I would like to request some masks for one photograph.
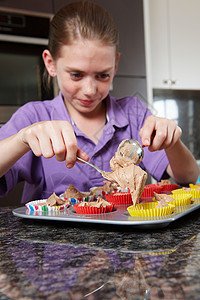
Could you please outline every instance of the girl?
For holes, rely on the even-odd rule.
[[[148,171],[158,182],[167,175],[180,184],[195,183],[200,172],[193,156],[180,140],[181,130],[173,121],[153,116],[144,103],[134,97],[127,97],[120,99],[115,99],[109,95],[109,89],[117,69],[120,56],[118,49],[118,32],[115,24],[107,12],[102,8],[91,2],[83,1],[69,4],[56,13],[50,24],[49,43],[48,48],[43,53],[43,58],[49,77],[56,77],[60,91],[59,95],[53,99],[40,102],[31,102],[20,108],[0,130],[0,196],[4,195],[20,181],[25,181],[24,191],[22,199],[23,203],[36,199],[47,198],[54,192],[59,195],[64,192],[70,182],[81,191],[88,191],[90,187],[102,185],[103,179],[99,173],[87,165],[76,163],[77,156],[90,161],[104,171],[110,171],[109,161],[115,153],[119,144],[123,139],[132,138],[138,140],[146,147],[143,162],[139,165]]]

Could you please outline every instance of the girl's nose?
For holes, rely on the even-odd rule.
[[[83,85],[84,94],[87,96],[92,96],[96,94],[97,88],[96,82],[95,79],[89,78],[88,79],[84,81],[84,87]]]

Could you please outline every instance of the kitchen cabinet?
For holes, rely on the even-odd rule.
[[[156,89],[158,88],[192,90],[200,90],[200,41],[199,37],[200,19],[200,1],[198,0],[148,0],[149,12],[150,44],[151,69],[150,73],[151,75],[152,87]]]
[[[0,7],[14,9],[32,11],[36,12],[52,14],[53,10],[52,4],[52,0],[43,0],[45,1],[37,0],[32,1],[22,0],[0,0]]]

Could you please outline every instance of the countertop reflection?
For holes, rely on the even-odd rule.
[[[171,224],[166,228],[153,230],[141,230],[125,226],[118,226],[48,221],[39,221],[19,218],[12,215],[12,208],[4,207],[0,209],[0,222],[1,226],[0,241],[0,299],[91,299],[138,299],[199,299],[200,289],[200,209]]]

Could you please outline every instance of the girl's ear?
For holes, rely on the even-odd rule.
[[[48,72],[51,77],[56,77],[56,70],[55,63],[49,50],[45,49],[42,54],[43,60],[46,68]]]
[[[120,53],[118,52],[116,56],[115,69],[114,73],[115,72],[116,73],[118,66],[120,58]]]

